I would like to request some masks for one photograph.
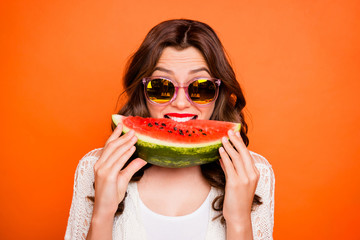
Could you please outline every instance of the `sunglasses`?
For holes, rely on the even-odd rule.
[[[219,88],[221,81],[220,79],[210,78],[197,78],[190,81],[183,86],[178,86],[177,83],[169,79],[162,77],[147,77],[142,79],[144,85],[145,95],[148,100],[152,103],[157,104],[168,104],[176,99],[177,93],[179,88],[184,88],[187,99],[194,104],[204,106],[216,100],[218,96]]]

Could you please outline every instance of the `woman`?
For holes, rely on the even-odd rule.
[[[176,121],[186,121],[192,119],[206,119],[237,122],[242,122],[241,132],[229,132],[229,141],[225,138],[219,152],[222,159],[209,164],[179,169],[165,168],[148,164],[142,159],[131,159],[137,139],[131,131],[121,137],[122,125],[116,127],[102,149],[96,149],[85,155],[78,165],[75,176],[74,192],[65,239],[217,239],[272,239],[274,202],[274,176],[271,166],[265,158],[248,150],[247,126],[243,114],[245,99],[225,54],[221,43],[214,31],[206,24],[196,21],[180,19],[162,22],[151,30],[137,51],[129,61],[124,80],[128,100],[118,114],[159,118],[171,118]],[[150,85],[157,86],[165,91],[152,91]]]

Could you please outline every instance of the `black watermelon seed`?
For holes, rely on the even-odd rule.
[[[155,124],[157,127],[159,125],[156,121]]]
[[[176,132],[177,128],[176,127],[173,128]]]
[[[188,136],[191,136],[191,134],[188,134]]]
[[[189,133],[188,129],[187,131],[186,129],[186,133]]]
[[[184,134],[181,130],[180,135],[184,135]]]
[[[180,128],[179,131],[181,135],[183,132]]]
[[[165,123],[161,123],[162,126],[166,126],[166,124]]]
[[[148,126],[150,127],[154,126],[150,123],[148,123]]]
[[[159,129],[163,129],[163,127],[159,127]]]
[[[195,131],[191,131],[194,133],[195,133]]]
[[[206,136],[206,133],[203,133],[201,134]]]
[[[198,130],[201,132],[204,130],[200,129]]]
[[[167,132],[172,133],[172,131],[170,130]]]

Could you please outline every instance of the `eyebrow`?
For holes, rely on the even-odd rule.
[[[192,74],[203,71],[205,71],[210,75],[211,75],[209,70],[207,68],[203,67],[200,68],[189,71],[191,72],[188,73]],[[174,74],[175,73],[171,70],[166,69],[162,67],[155,67],[154,72],[158,70],[158,71],[162,71],[170,74]]]

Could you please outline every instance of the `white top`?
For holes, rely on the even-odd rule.
[[[93,167],[98,158],[98,151],[102,149],[95,149],[84,156],[80,161],[76,169],[73,190],[73,196],[65,236],[65,240],[85,239],[90,226],[93,208],[93,203],[86,196],[94,196],[95,191],[93,187],[94,177],[94,172]],[[273,171],[271,166],[265,158],[260,155],[250,151],[250,153],[260,173],[260,176],[256,190],[256,194],[260,196],[263,204],[259,206],[251,213],[251,217],[253,232],[253,240],[266,240],[273,239],[274,213],[274,196],[275,180]],[[113,229],[113,240],[151,240],[147,236],[148,226],[144,217],[141,205],[141,200],[137,191],[137,183],[131,182],[128,186],[124,211],[121,215],[114,218]],[[208,210],[209,217],[203,217],[201,222],[207,226],[205,232],[202,231],[206,240],[226,240],[226,227],[222,225],[219,218],[211,220],[219,214],[210,207]],[[207,199],[210,203],[221,193],[219,189],[212,188]],[[198,210],[191,214],[196,215]],[[185,240],[190,238],[181,238]],[[173,239],[173,237],[166,239]],[[204,210],[200,208],[200,211]],[[206,218],[208,219],[206,224]]]
[[[210,208],[211,208],[210,197],[210,192],[206,199],[199,208],[192,213],[182,216],[165,216],[154,212],[145,205],[142,201],[139,195],[136,187],[135,186],[136,192],[136,196],[139,200],[140,206],[140,212],[142,221],[146,232],[147,240],[186,240],[184,239],[193,240],[205,240],[208,225]]]

